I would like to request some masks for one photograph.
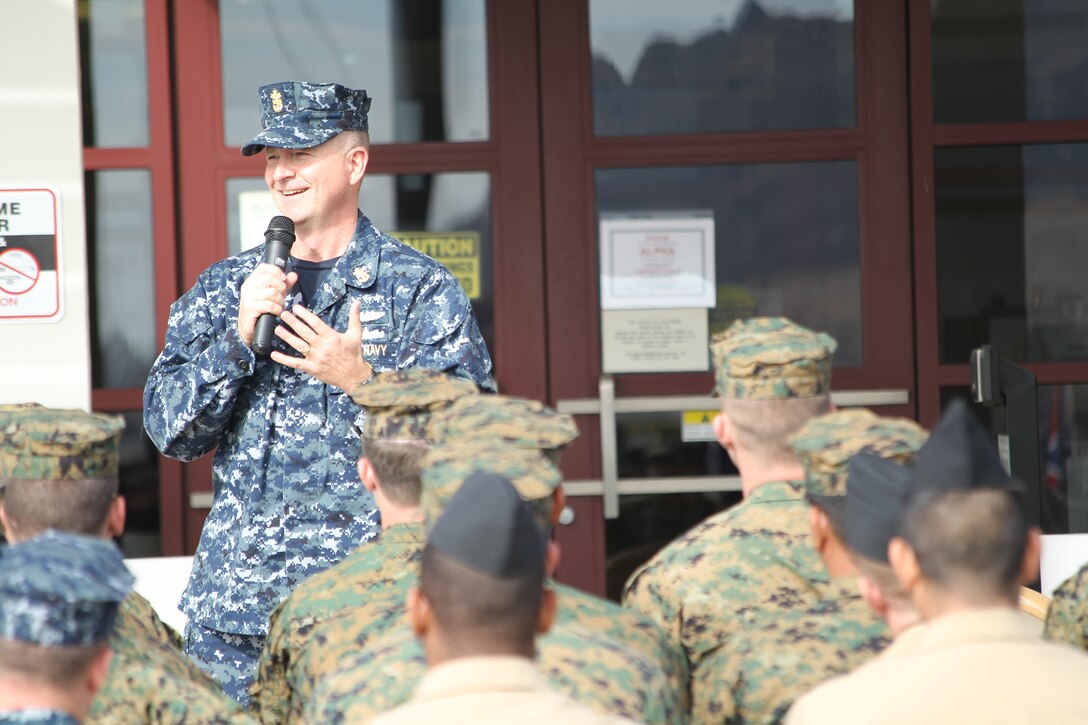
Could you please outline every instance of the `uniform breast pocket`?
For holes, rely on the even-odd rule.
[[[380,306],[367,305],[364,301],[359,313],[362,330],[361,348],[363,358],[378,372],[395,369],[397,365],[400,339],[395,327],[391,309],[387,302]]]

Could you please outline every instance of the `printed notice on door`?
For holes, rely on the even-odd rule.
[[[602,360],[603,373],[617,373],[704,371],[709,368],[708,331],[708,311],[701,309],[634,310],[605,310],[601,312]]]
[[[623,309],[711,308],[716,305],[714,219],[710,212],[693,212],[680,215],[656,213],[625,215],[602,215],[600,222],[600,304],[602,310]]]
[[[0,322],[56,322],[63,316],[58,221],[58,194],[52,189],[28,189],[0,190]]]

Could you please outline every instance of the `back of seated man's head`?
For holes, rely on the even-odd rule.
[[[80,410],[59,410],[28,404],[0,407],[0,484],[3,512],[9,538],[14,541],[29,539],[48,529],[98,536],[106,534],[107,520],[118,494],[119,443],[124,421],[118,417],[86,413]]]
[[[419,506],[421,486],[420,480],[422,459],[433,443],[434,416],[460,398],[478,396],[478,388],[470,381],[453,377],[443,372],[422,368],[380,372],[371,380],[352,391],[352,400],[365,409],[365,419],[361,430],[362,454],[372,468],[386,498],[397,506],[414,507]]]
[[[827,334],[815,332],[782,317],[758,317],[740,320],[713,338],[710,345],[716,380],[715,392],[721,399],[721,410],[730,423],[730,437],[736,446],[767,463],[795,461],[787,438],[801,428],[808,420],[829,410],[832,357],[837,347],[836,341]]]
[[[996,489],[976,489],[959,491],[925,491],[916,496],[905,513],[902,527],[903,537],[913,550],[922,577],[943,592],[982,606],[999,601],[1016,603],[1030,527],[1022,499],[1016,492]]]
[[[508,479],[494,474],[477,473],[469,477],[453,496],[429,533],[422,560],[419,591],[427,602],[446,651],[458,656],[507,654],[532,657],[535,634],[539,631],[545,573],[546,539],[527,507]]]
[[[362,443],[362,453],[372,467],[386,497],[395,504],[407,507],[419,507],[421,491],[421,463],[431,444],[424,440],[406,440],[364,439]]]
[[[1030,523],[1021,487],[1010,478],[988,433],[963,401],[958,399],[947,408],[915,460],[912,498],[905,510],[900,528],[902,537],[912,550],[921,577],[937,591],[978,606],[992,606],[999,603],[1015,605],[1019,585],[1030,565],[1028,550],[1038,546],[1037,532]]]

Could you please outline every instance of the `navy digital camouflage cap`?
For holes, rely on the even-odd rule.
[[[39,537],[0,549],[0,638],[49,647],[89,646],[106,640],[110,633],[121,602],[131,591],[134,579],[124,565],[120,551],[112,542],[92,537],[48,530]]]
[[[365,90],[356,90],[334,83],[317,83],[286,81],[259,87],[258,94],[263,131],[240,149],[244,157],[256,154],[266,147],[298,149],[320,145],[346,130],[368,131],[367,115],[371,102]]]

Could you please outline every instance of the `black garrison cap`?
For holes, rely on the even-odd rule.
[[[848,484],[845,497],[846,517],[845,535],[847,545],[858,554],[877,561],[888,563],[887,551],[890,540],[897,535],[901,517],[913,486],[913,472],[911,467],[873,454],[862,453],[851,457],[848,466]]]
[[[475,473],[469,477],[454,495],[428,535],[428,545],[474,570],[498,578],[535,575],[542,577],[545,564],[546,541],[528,508],[509,480],[502,476],[489,473]]]
[[[988,488],[1019,490],[1019,485],[1009,476],[989,435],[962,399],[955,399],[932,430],[929,438],[918,452],[914,465],[915,490],[932,490],[951,491]]]

